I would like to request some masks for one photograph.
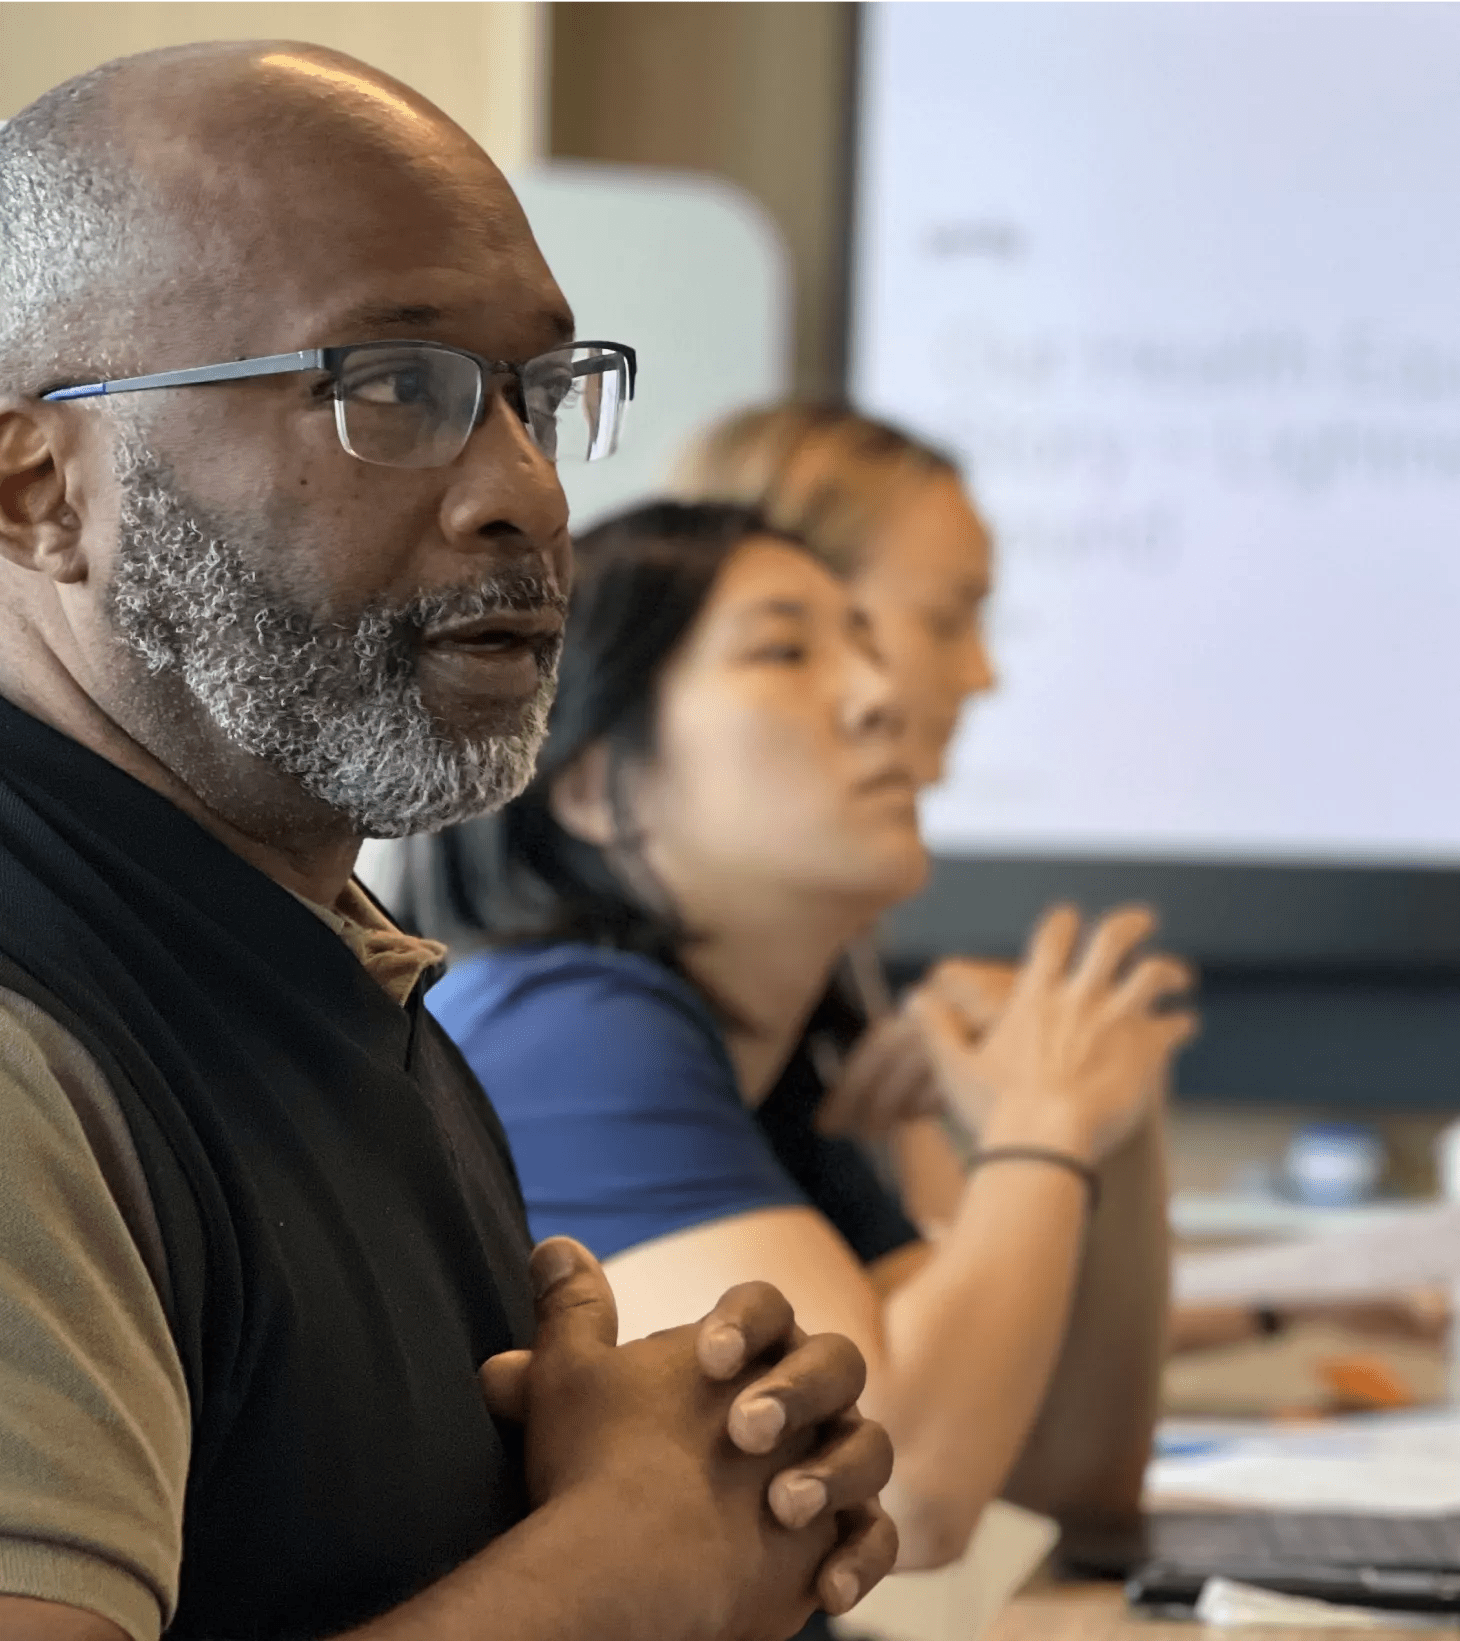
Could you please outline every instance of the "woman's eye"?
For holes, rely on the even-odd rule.
[[[968,610],[942,610],[928,613],[925,618],[925,624],[931,636],[942,642],[957,642],[971,631],[976,621],[976,616]]]
[[[806,661],[809,653],[805,645],[791,642],[764,645],[755,652],[753,659],[779,665],[799,665]]]

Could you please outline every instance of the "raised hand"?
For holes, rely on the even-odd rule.
[[[901,1124],[939,1113],[948,1104],[924,1022],[915,1010],[903,1008],[874,1022],[853,1047],[836,1082],[828,1090],[816,1117],[823,1133],[851,1135],[863,1140],[879,1140]],[[970,1037],[986,1031],[1001,1012],[1018,971],[1008,963],[951,957],[938,965],[929,981],[956,1003],[963,1016],[963,1028]]]
[[[874,1022],[853,1046],[836,1081],[829,1087],[816,1115],[817,1127],[829,1135],[849,1135],[864,1140],[878,1140],[902,1123],[938,1113],[943,1108],[944,1099],[924,1029],[918,1020],[901,1011]]]
[[[956,964],[942,966],[909,998],[908,1013],[920,1022],[944,1092],[984,1143],[1035,1143],[1056,1146],[1094,1163],[1105,1159],[1136,1129],[1156,1099],[1169,1061],[1198,1027],[1192,1010],[1171,1005],[1193,984],[1189,966],[1168,955],[1139,951],[1155,930],[1155,917],[1144,907],[1121,908],[1099,920],[1081,947],[1082,921],[1071,907],[1056,907],[1042,919],[1002,1007],[990,1011],[989,986]]]

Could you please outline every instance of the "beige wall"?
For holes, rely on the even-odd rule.
[[[613,4],[561,3],[551,6],[550,153],[557,155],[711,172],[737,183],[757,198],[778,225],[790,252],[795,294],[795,387],[805,395],[834,394],[842,384],[853,5],[810,0],[805,3],[644,3],[622,0]]]
[[[343,50],[390,73],[422,92],[478,139],[502,166],[520,165],[538,156],[544,99],[544,7],[515,0],[461,0],[457,3],[399,0],[280,3],[176,0],[171,3],[22,3],[0,2],[0,118],[8,117],[48,87],[111,58],[151,48],[209,39],[276,38],[310,41]]]

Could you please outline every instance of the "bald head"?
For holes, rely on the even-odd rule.
[[[531,241],[515,199],[488,158],[465,132],[409,88],[347,57],[315,47],[277,41],[195,45],[117,60],[43,94],[0,132],[0,391],[30,393],[62,381],[164,367],[207,344],[216,358],[240,351],[263,313],[315,305],[331,249],[343,274],[353,260],[390,261],[392,224],[410,217],[413,236],[430,231],[431,206],[459,238],[468,219],[484,253],[523,258]]]
[[[0,132],[0,693],[155,785],[299,891],[330,901],[360,837],[480,812],[526,780],[548,701],[561,594],[570,570],[566,501],[513,373],[478,374],[474,424],[454,459],[417,464],[357,451],[347,430],[341,374],[356,360],[347,402],[403,428],[424,392],[416,343],[523,366],[561,349],[573,322],[513,195],[492,163],[460,128],[406,87],[347,58],[306,45],[259,43],[199,46],[118,61],[46,94]],[[54,401],[48,388],[316,351],[313,363],[288,371]]]

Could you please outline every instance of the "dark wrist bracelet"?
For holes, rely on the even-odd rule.
[[[967,1163],[969,1174],[987,1164],[1005,1161],[1029,1161],[1040,1162],[1063,1169],[1076,1175],[1085,1185],[1088,1201],[1087,1205],[1088,1213],[1093,1214],[1099,1205],[1101,1190],[1100,1178],[1095,1168],[1072,1154],[1055,1149],[1038,1146],[1020,1146],[1015,1145],[976,1149]]]
[[[1287,1319],[1282,1313],[1272,1307],[1256,1307],[1251,1312],[1254,1324],[1259,1335],[1265,1337],[1275,1336],[1286,1330]]]

